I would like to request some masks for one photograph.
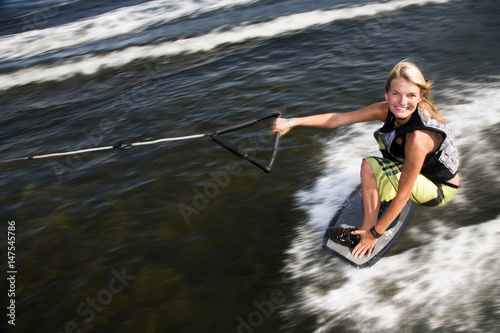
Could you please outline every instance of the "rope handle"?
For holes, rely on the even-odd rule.
[[[236,155],[248,161],[266,173],[270,173],[272,167],[276,158],[280,138],[280,134],[277,130],[274,134],[274,139],[272,147],[271,156],[267,164],[265,165],[251,157],[246,151],[235,145],[231,142],[221,137],[220,135],[226,133],[238,130],[244,128],[249,127],[255,124],[259,121],[271,118],[277,118],[281,117],[281,113],[276,112],[266,116],[241,122],[236,124],[226,126],[219,129],[209,134],[214,142],[215,142]]]

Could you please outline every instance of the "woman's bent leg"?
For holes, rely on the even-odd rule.
[[[363,160],[361,167],[361,176],[362,192],[364,212],[364,217],[362,229],[367,230],[376,225],[380,206],[380,197],[376,179],[373,169],[367,161]]]

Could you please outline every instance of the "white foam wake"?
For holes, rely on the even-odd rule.
[[[209,51],[226,44],[233,44],[260,38],[270,38],[283,35],[310,28],[315,26],[329,24],[338,20],[346,20],[373,16],[396,11],[409,6],[424,5],[449,2],[454,0],[395,0],[379,3],[373,3],[352,7],[328,10],[320,10],[283,16],[266,22],[237,27],[227,31],[213,31],[203,35],[174,41],[169,41],[158,45],[136,46],[117,51],[104,55],[88,55],[53,65],[41,65],[19,70],[13,73],[0,75],[0,90],[4,90],[15,86],[38,82],[53,81],[61,81],[77,74],[90,75],[96,73],[102,69],[119,68],[135,60],[196,53]],[[116,25],[117,30],[111,34],[115,36],[120,33],[126,33],[138,28],[137,20],[132,20],[131,26],[122,28]],[[55,48],[60,47],[58,38],[47,36],[49,44],[53,43]],[[24,52],[15,47],[16,51],[10,57],[19,56],[19,52]],[[78,43],[84,43],[90,37],[82,37]],[[24,40],[20,44],[25,45]]]
[[[87,19],[60,26],[48,28],[41,30],[32,30],[21,33],[0,38],[0,61],[16,60],[63,49],[72,48],[89,43],[139,32],[156,25],[166,23],[184,17],[249,3],[252,0],[155,0],[132,6],[124,7]],[[31,26],[28,19],[25,26]]]
[[[491,299],[490,292],[499,292],[493,288],[497,283],[497,277],[500,272],[500,258],[497,254],[500,249],[500,218],[479,225],[450,230],[439,228],[430,232],[438,236],[429,244],[395,255],[387,257],[377,263],[376,268],[360,270],[346,266],[327,265],[305,270],[312,275],[308,276],[303,269],[299,273],[302,279],[309,279],[310,283],[301,289],[300,299],[294,310],[316,315],[319,328],[315,332],[329,332],[341,322],[352,321],[359,332],[394,332],[405,331],[404,327],[414,327],[420,325],[433,329],[440,327],[455,327],[457,332],[477,329],[477,321],[484,309],[484,300]],[[326,290],[321,287],[328,283],[334,284],[346,280],[339,287]],[[319,284],[318,275],[323,282]]]
[[[484,127],[500,123],[500,106],[496,102],[498,94],[500,90],[500,77],[496,76],[480,77],[475,82],[461,83],[457,83],[455,88],[450,88],[444,92],[447,96],[458,97],[465,100],[460,105],[439,105],[440,110],[449,121],[454,132],[459,146],[463,146],[471,142],[471,139],[477,139]]]

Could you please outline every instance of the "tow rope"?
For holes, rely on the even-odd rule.
[[[0,161],[0,163],[4,163],[16,161],[38,159],[56,157],[78,154],[115,149],[127,149],[127,148],[174,141],[189,140],[208,137],[221,146],[251,163],[266,173],[269,173],[276,158],[279,142],[280,135],[279,131],[274,133],[274,141],[272,147],[271,156],[267,164],[263,164],[250,156],[247,152],[221,136],[223,134],[231,132],[251,126],[262,120],[281,117],[281,113],[277,112],[265,116],[252,119],[223,127],[210,133],[159,139],[155,140],[131,143],[124,143],[120,142],[114,145],[63,152],[22,157]]]

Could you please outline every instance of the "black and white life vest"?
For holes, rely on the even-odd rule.
[[[415,111],[408,122],[396,128],[395,125],[395,117],[390,110],[383,126],[376,134],[378,141],[382,140],[383,144],[379,146],[384,157],[401,163],[405,162],[404,147],[406,140],[406,134],[418,130],[431,130],[439,133],[443,135],[443,141],[436,152],[430,153],[426,156],[421,172],[426,177],[435,182],[442,183],[451,179],[457,174],[459,167],[459,156],[454,141],[453,136],[447,124],[441,122],[431,117],[430,113],[423,108],[417,107],[416,113]],[[403,139],[401,146],[395,142],[399,138]]]

